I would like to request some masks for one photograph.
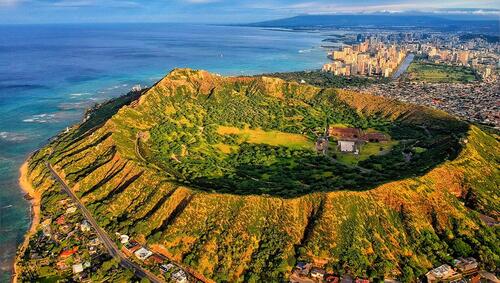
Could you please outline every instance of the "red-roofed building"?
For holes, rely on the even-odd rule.
[[[356,278],[355,283],[370,283],[370,281],[368,279]]]
[[[148,263],[153,264],[162,264],[165,260],[164,258],[157,254],[154,254],[147,259]]]
[[[328,283],[339,283],[340,279],[339,277],[332,275],[328,275],[325,277],[325,281]]]
[[[340,139],[344,140],[349,139],[349,140],[354,139],[360,139],[363,134],[362,130],[361,129],[353,128],[341,128],[331,127],[333,128],[329,128],[329,135],[337,139]]]
[[[62,215],[56,219],[56,223],[59,225],[63,225],[65,222],[65,217],[66,216]]]
[[[74,254],[78,251],[78,246],[76,246],[72,249],[68,250],[64,250],[59,256],[59,257],[65,259],[63,258],[68,258],[70,256]]]

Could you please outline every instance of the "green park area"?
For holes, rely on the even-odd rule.
[[[240,129],[236,127],[228,126],[219,126],[217,130],[218,134],[223,135],[235,135],[239,137],[239,143],[245,142],[255,144],[264,144],[272,146],[283,146],[288,148],[299,149],[313,149],[313,142],[303,135],[299,134],[288,133],[274,130],[269,131],[265,131],[261,129],[250,129],[248,126],[243,129]]]
[[[407,78],[412,81],[419,81],[433,83],[467,83],[472,82],[477,80],[477,77],[475,73],[471,68],[460,66],[455,66],[418,61],[417,61],[412,63],[409,67],[407,71]]]
[[[334,148],[333,152],[334,152],[337,160],[342,163],[349,165],[358,165],[358,163],[364,161],[373,156],[381,156],[390,153],[393,147],[398,144],[398,141],[385,141],[387,142],[373,143],[366,143],[360,146],[359,154],[355,154],[348,152],[340,152],[335,144],[333,144]]]

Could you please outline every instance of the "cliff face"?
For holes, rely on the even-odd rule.
[[[458,256],[460,252],[478,257],[486,266],[500,265],[497,241],[498,231],[483,224],[479,218],[479,212],[499,218],[498,161],[499,144],[496,138],[473,126],[468,126],[441,112],[403,104],[376,97],[346,92],[336,92],[337,101],[362,117],[373,117],[404,126],[413,125],[432,131],[432,126],[462,130],[459,152],[449,154],[449,158],[408,178],[402,177],[355,190],[326,188],[288,197],[265,194],[238,194],[200,189],[198,184],[180,181],[174,168],[197,153],[182,147],[177,154],[159,163],[151,135],[156,126],[174,119],[191,130],[193,119],[174,116],[184,106],[173,103],[172,97],[188,97],[195,102],[221,98],[221,94],[240,97],[242,103],[259,94],[299,107],[318,98],[321,93],[334,91],[268,78],[224,78],[204,72],[183,69],[174,71],[132,103],[122,107],[100,126],[89,130],[85,123],[60,136],[29,159],[30,179],[37,190],[43,192],[54,185],[43,162],[49,160],[111,235],[118,231],[146,241],[151,245],[209,278],[219,281],[274,281],[288,276],[297,259],[324,264],[328,271],[372,278],[395,277],[411,281],[436,264],[450,259],[450,254]],[[210,107],[190,108],[190,115],[211,113]],[[467,248],[454,247],[464,242]]]

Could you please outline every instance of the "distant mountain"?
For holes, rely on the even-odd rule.
[[[414,27],[440,29],[459,30],[493,31],[498,30],[498,21],[492,20],[478,20],[478,18],[465,20],[452,19],[438,16],[402,14],[395,15],[383,14],[373,14],[371,15],[302,15],[289,18],[252,23],[248,26],[265,27],[300,28],[333,28],[350,27],[395,28]]]

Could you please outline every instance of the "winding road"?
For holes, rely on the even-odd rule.
[[[50,163],[46,162],[46,166],[49,170],[56,181],[60,184],[63,189],[73,201],[77,206],[83,215],[96,231],[98,237],[104,245],[108,251],[110,255],[117,259],[122,267],[133,270],[136,276],[141,278],[145,278],[154,283],[166,282],[149,271],[128,259],[118,248],[108,235],[97,223],[93,216],[81,202],[79,199],[65,182],[54,169]]]

